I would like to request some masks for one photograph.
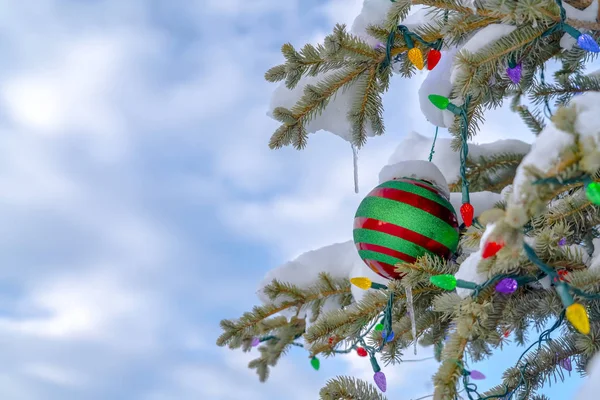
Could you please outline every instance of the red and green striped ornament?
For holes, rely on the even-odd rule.
[[[449,259],[456,250],[459,239],[459,228],[454,208],[437,187],[426,181],[412,178],[401,178],[382,183],[370,192],[363,200],[359,206],[355,216],[353,237],[360,256],[371,269],[381,276],[390,279],[398,279],[402,277],[395,270],[395,265],[404,262],[413,263],[418,257],[429,254]]]

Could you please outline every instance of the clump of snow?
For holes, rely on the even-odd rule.
[[[594,251],[593,255],[589,261],[589,269],[592,270],[599,270],[600,268],[600,238],[595,238],[597,239],[593,239]]]
[[[478,272],[477,267],[482,258],[481,255],[481,251],[477,251],[472,253],[462,262],[458,271],[456,272],[455,277],[458,279],[478,284],[482,284],[487,279],[485,275]],[[472,289],[456,288],[457,293],[461,298],[465,298],[472,294]]]
[[[269,271],[259,285],[258,297],[263,303],[267,304],[271,302],[262,289],[269,284],[275,279],[285,282],[293,284],[301,288],[308,288],[316,282],[320,273],[325,272],[329,273],[333,278],[348,278],[351,272],[359,265],[365,265],[359,255],[352,240],[347,242],[334,244],[315,250],[304,253],[292,261],[287,262],[280,266]],[[337,301],[329,300],[325,303],[324,310],[340,309]],[[289,317],[296,314],[294,310],[281,313]],[[275,304],[287,299],[282,298],[275,302]],[[310,310],[306,310],[306,315],[310,316]]]
[[[385,166],[381,171],[379,175],[379,182],[381,183],[392,180],[396,178],[413,178],[425,180],[433,183],[448,200],[450,195],[446,179],[436,165],[430,162],[423,160],[408,160]]]
[[[475,4],[475,0],[458,0],[457,3],[459,5],[468,8],[472,9],[475,14],[477,11]]]
[[[383,21],[385,21],[387,14],[392,4],[392,2],[388,0],[365,0],[361,12],[355,19],[352,25],[350,32],[358,36],[374,47],[376,45],[380,42],[367,34],[367,28],[372,25],[381,25]]]
[[[480,249],[477,251],[470,254],[461,264],[458,271],[455,273],[455,277],[458,279],[478,284],[482,284],[487,280],[487,276],[485,274],[478,272],[478,265],[482,258],[482,249],[487,240],[487,239],[492,232],[496,224],[492,223],[486,226],[486,229],[481,238],[480,243]],[[456,288],[457,293],[461,298],[465,298],[472,293],[472,289]]]
[[[404,161],[418,159],[427,160],[432,146],[433,138],[423,136],[413,131],[405,135],[388,161],[388,165],[396,164]],[[435,152],[433,156],[432,161],[441,171],[447,182],[456,182],[460,175],[460,157],[459,153],[452,150],[451,145],[451,138],[438,138],[435,145]],[[530,145],[524,142],[517,140],[500,140],[492,143],[480,144],[469,144],[469,158],[476,161],[480,157],[488,157],[494,154],[504,153],[527,154],[530,149]]]
[[[513,32],[517,27],[513,25],[503,24],[490,24],[477,32],[467,41],[461,49],[461,52],[475,53],[481,50],[495,41]],[[450,80],[453,85],[462,72],[463,72],[459,66],[455,65],[452,70]]]
[[[574,98],[571,103],[576,105],[578,112],[578,116],[575,125],[575,129],[581,136],[593,138],[597,145],[600,145],[600,93],[596,92],[588,92]]]
[[[347,116],[356,88],[352,85],[343,92],[340,92],[330,100],[325,110],[314,118],[305,126],[308,133],[314,133],[323,130],[334,134],[351,143],[352,135],[352,126]],[[288,89],[283,82],[276,88],[271,99],[269,110],[267,115],[273,117],[273,110],[277,107],[292,108],[302,96],[304,89],[307,84],[315,84],[336,72],[334,71],[329,71],[317,77],[303,77],[300,81],[292,90]],[[366,134],[370,137],[375,135],[369,124],[366,124]]]
[[[446,110],[441,110],[433,105],[428,98],[429,95],[434,94],[449,97],[451,92],[452,86],[450,79],[450,75],[458,48],[452,48],[446,51],[441,51],[442,56],[439,62],[433,70],[429,72],[419,89],[418,93],[421,111],[428,121],[434,125],[440,127],[448,127],[452,125],[455,116],[450,112]]]
[[[513,191],[513,185],[509,185],[502,189],[502,190],[500,194],[503,201],[508,202],[509,198]]]
[[[353,85],[342,91],[338,92],[329,102],[324,110],[306,125],[307,133],[315,133],[321,131],[326,131],[334,134],[349,142],[353,139],[351,125],[347,117],[356,89]],[[384,23],[392,3],[388,0],[365,0],[361,12],[355,19],[350,30],[351,33],[359,37],[374,48],[380,42],[368,34],[366,29],[371,25],[380,25]],[[267,115],[273,117],[273,108],[278,107],[292,108],[302,96],[306,84],[316,84],[336,71],[329,71],[316,77],[304,76],[292,90],[288,89],[283,82],[276,88],[271,98],[270,106]],[[400,22],[411,29],[430,22],[432,15],[423,7],[415,7],[416,11]],[[375,134],[368,123],[366,127],[366,135],[371,137]],[[452,114],[448,120],[452,123]],[[436,69],[440,68],[439,64]]]
[[[380,174],[380,183],[402,175],[404,165],[418,165],[413,159],[427,160],[433,139],[421,135],[415,132],[410,132],[403,138],[390,158],[387,166],[383,168]],[[434,171],[430,166],[424,174],[418,169],[416,174],[426,180],[425,175],[432,175],[439,172],[446,182],[455,182],[459,179],[460,157],[458,153],[453,151],[451,147],[451,140],[446,138],[438,138],[436,144],[432,162],[437,167]],[[494,154],[504,153],[527,154],[530,148],[530,144],[517,140],[501,140],[492,143],[482,144],[469,144],[469,157],[476,160],[480,157],[488,157]],[[502,195],[490,192],[472,192],[469,199],[475,210],[475,218],[484,211],[494,207],[496,203],[502,200]],[[450,193],[450,201],[457,212],[459,223],[463,222],[458,212],[462,202],[462,193]],[[432,177],[435,181],[441,181],[441,177]],[[422,161],[420,163],[430,164],[428,162]],[[405,164],[408,160],[409,164]]]
[[[576,39],[571,36],[570,34],[566,33],[560,38],[559,45],[562,49],[566,51],[571,50],[576,43],[577,43]]]
[[[591,5],[584,9],[580,10],[568,4],[563,2],[563,6],[565,10],[567,18],[577,19],[581,21],[596,22],[598,6],[597,2],[591,2]]]
[[[398,23],[405,26],[411,31],[424,25],[431,24],[434,20],[434,13],[432,13],[430,8],[419,5],[420,6],[413,6],[411,9],[411,13],[404,19]]]
[[[517,169],[513,183],[513,192],[511,198],[511,203],[518,205],[524,201],[522,190],[524,184],[529,180],[526,171],[526,166],[534,166],[543,172],[548,171],[559,156],[561,150],[569,146],[573,145],[575,137],[572,135],[558,129],[551,123],[538,135],[530,151],[523,159],[520,165]]]
[[[577,244],[574,244],[566,246],[563,247],[563,251],[568,252],[573,255],[581,257],[583,263],[587,265],[590,260],[590,256],[589,255],[583,246]]]
[[[324,110],[306,125],[307,133],[315,133],[321,131],[326,131],[334,134],[349,142],[352,138],[352,131],[350,122],[347,117],[356,89],[353,85],[342,91],[338,92],[329,102]],[[364,40],[368,44],[374,47],[380,44],[378,40],[368,35],[367,28],[371,25],[382,25],[392,4],[389,0],[365,0],[361,12],[354,20],[350,32]],[[282,82],[273,93],[267,115],[272,117],[274,107],[280,107],[291,108],[300,99],[307,84],[315,84],[336,71],[329,71],[316,77],[304,76],[292,90],[288,89]],[[428,17],[423,14],[423,10],[419,9],[414,15],[409,15],[403,23],[409,23],[413,27],[429,21]],[[375,134],[368,123],[366,127],[366,135],[371,137]]]
[[[590,361],[587,366],[586,371],[588,376],[585,381],[574,400],[589,400],[598,398],[598,394],[600,391],[600,354],[596,354]]]
[[[559,129],[553,124],[546,127],[537,137],[529,152],[524,158],[517,170],[513,184],[513,194],[511,197],[511,202],[518,205],[524,200],[522,190],[523,186],[527,181],[526,166],[534,166],[543,172],[548,172],[552,166],[558,159],[561,151],[574,144],[575,136]],[[591,138],[595,143],[600,144],[600,130],[597,129],[600,124],[600,93],[589,92],[577,97],[573,99],[571,104],[575,105],[578,111],[578,115],[574,125],[576,130],[583,138]]]
[[[545,277],[537,281],[543,289],[548,290],[552,289],[552,282],[549,276],[545,276]]]
[[[325,109],[305,126],[308,133],[315,133],[322,130],[335,134],[350,143],[352,138],[352,131],[350,122],[347,117],[356,88],[351,85],[347,90],[338,92],[336,96],[332,97]],[[369,25],[379,25],[384,21],[392,3],[388,0],[365,0],[360,14],[355,18],[350,32],[356,35],[372,46],[376,46],[380,41],[368,35],[366,30]],[[316,84],[336,71],[329,71],[316,77],[304,76],[292,90],[288,89],[283,82],[275,90],[271,98],[270,106],[267,115],[272,117],[274,108],[279,107],[291,108],[302,97],[304,89],[307,84]],[[374,134],[369,124],[366,124],[366,135],[372,137]]]

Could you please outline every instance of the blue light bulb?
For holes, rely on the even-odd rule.
[[[600,48],[596,41],[588,34],[582,34],[578,37],[577,42],[579,46],[579,47],[589,52],[593,52],[596,53],[600,52]]]

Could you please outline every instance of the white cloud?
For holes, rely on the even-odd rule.
[[[426,395],[433,391],[431,381],[427,378],[437,369],[438,365],[435,360],[425,360],[427,361],[409,362],[386,366],[379,360],[379,366],[386,376],[388,398],[394,398],[396,397],[404,399]],[[375,386],[373,378],[374,372],[368,359],[357,357],[353,354],[344,359],[348,366],[347,375],[361,379]],[[415,359],[419,360],[431,357],[432,353],[431,349],[419,347],[418,355],[412,355],[412,346],[406,353],[403,359],[408,360]]]
[[[55,155],[48,151],[48,144],[27,136],[16,135],[14,131],[3,130],[2,134],[3,138],[0,145],[3,155],[0,161],[0,186],[4,188],[4,203],[21,207],[37,207],[51,203],[56,204],[62,204],[80,196],[80,189],[75,182],[64,169],[60,162]]]
[[[275,368],[271,369],[270,377],[266,383],[259,383],[255,371],[248,369],[247,365],[250,360],[256,357],[256,353],[237,354],[221,348],[216,354],[215,360],[211,364],[189,363],[183,363],[176,366],[169,372],[170,383],[168,387],[156,391],[146,398],[157,400],[177,398],[183,400],[193,399],[238,400],[263,400],[269,398],[279,398],[284,397],[288,400],[300,400],[316,398],[319,390],[324,384],[327,377],[322,371],[316,372],[310,367],[306,358],[301,358],[296,354],[288,355],[280,360]],[[293,386],[289,387],[291,378]]]
[[[293,155],[294,162],[305,162],[304,168],[296,170],[286,170],[284,163],[277,171],[288,178],[288,189],[262,201],[233,201],[222,205],[222,219],[239,234],[271,245],[275,254],[293,257],[305,251],[333,243],[345,241],[351,238],[353,216],[360,199],[377,183],[377,173],[386,162],[389,155],[387,150],[379,147],[368,147],[359,155],[360,159],[359,167],[361,194],[355,195],[353,188],[352,154],[346,142],[335,140],[336,146],[329,144],[334,140],[330,137],[320,141],[330,143],[324,147],[315,146]],[[317,141],[315,135],[312,140]]]
[[[242,14],[260,14],[280,9],[288,9],[293,7],[298,3],[295,1],[286,1],[284,2],[268,0],[255,0],[251,2],[243,0],[200,0],[199,7],[208,13],[215,12],[232,15],[233,16],[238,17]]]
[[[328,19],[331,24],[337,24],[335,23],[345,24],[350,27],[354,20],[361,10],[363,6],[363,0],[332,0],[321,5],[320,9]]]
[[[150,332],[144,333],[143,329],[152,328],[153,320],[158,317],[160,310],[151,307],[150,299],[106,272],[106,268],[101,268],[98,272],[80,275],[70,275],[47,282],[39,282],[31,290],[23,307],[32,311],[35,316],[12,318],[6,317],[0,318],[0,330],[49,339],[70,340],[74,339],[109,342],[124,340],[130,345],[141,344]],[[136,330],[128,333],[138,336],[129,338],[122,336],[123,323]],[[135,327],[128,322],[135,321]]]
[[[52,365],[37,363],[25,365],[22,370],[24,374],[43,381],[62,386],[75,387],[85,384],[86,378],[76,371],[62,368],[55,365]]]
[[[177,8],[169,1],[155,2],[156,10],[143,1],[108,1],[65,4],[54,0],[40,0],[33,9],[22,2],[8,5],[0,16],[0,28],[5,54],[0,75],[0,96],[5,110],[0,138],[0,185],[4,193],[0,212],[13,219],[1,232],[9,246],[3,257],[2,283],[14,287],[9,311],[0,318],[0,333],[12,357],[4,359],[5,375],[0,370],[0,386],[6,399],[114,398],[114,393],[134,399],[265,399],[291,395],[290,400],[314,398],[327,379],[342,371],[343,362],[324,363],[319,373],[312,370],[302,352],[287,357],[273,370],[270,382],[263,386],[246,366],[251,355],[215,348],[216,319],[223,310],[240,309],[255,290],[253,282],[244,279],[249,260],[237,258],[236,236],[257,241],[281,261],[306,250],[349,238],[356,204],[377,180],[377,174],[392,152],[397,135],[419,123],[415,116],[399,112],[414,84],[395,81],[396,94],[385,96],[390,113],[387,137],[373,139],[360,155],[360,195],[353,194],[351,150],[346,142],[316,134],[306,152],[268,150],[267,143],[274,124],[264,116],[273,85],[263,82],[264,69],[282,60],[275,48],[285,41],[302,44],[307,39],[322,37],[324,28],[312,24],[325,14],[330,22],[350,22],[360,7],[359,0],[327,2],[309,18],[298,13],[296,1],[201,1]],[[227,215],[221,222],[232,231],[205,222],[216,215]],[[368,361],[355,372],[372,378]],[[205,276],[208,269],[220,274],[219,281]],[[239,270],[224,263],[235,257]],[[394,371],[385,371],[390,378],[402,382]],[[289,376],[294,376],[294,389],[289,391]],[[208,252],[218,254],[213,260],[203,256]],[[145,381],[149,387],[137,388],[138,381]],[[262,276],[256,268],[256,283]]]
[[[66,133],[73,129],[85,132],[120,133],[119,124],[114,119],[117,114],[104,101],[109,97],[119,71],[127,61],[125,43],[122,38],[103,35],[81,38],[71,41],[55,55],[56,59],[34,67],[29,71],[22,71],[15,77],[6,79],[2,88],[4,104],[14,121],[24,129],[42,133],[55,134]]]

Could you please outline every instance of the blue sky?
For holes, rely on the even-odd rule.
[[[34,3],[3,1],[0,16],[0,185],[3,189],[0,234],[0,339],[3,357],[0,366],[0,393],[8,400],[201,399],[213,400],[312,399],[327,379],[337,374],[351,374],[370,379],[370,367],[357,358],[322,362],[321,372],[313,371],[301,350],[293,352],[274,370],[268,383],[261,385],[246,365],[251,356],[215,347],[219,319],[236,317],[256,302],[255,291],[265,272],[305,251],[350,238],[353,212],[361,198],[353,193],[350,147],[336,136],[320,133],[311,137],[309,149],[270,151],[266,145],[277,124],[265,116],[274,86],[262,80],[265,71],[282,60],[278,49],[286,41],[298,46],[322,39],[336,21],[350,23],[360,9],[360,0],[306,1],[244,0],[38,0]],[[363,191],[371,186],[401,136],[413,129],[429,136],[433,131],[413,100],[422,77],[408,81],[397,78],[386,99],[388,135],[372,140],[360,156],[360,180]],[[428,394],[431,389],[422,377],[434,369],[432,364],[412,364],[391,373],[390,400]],[[515,116],[500,111],[492,113],[479,140],[486,143],[501,138],[531,136]]]

